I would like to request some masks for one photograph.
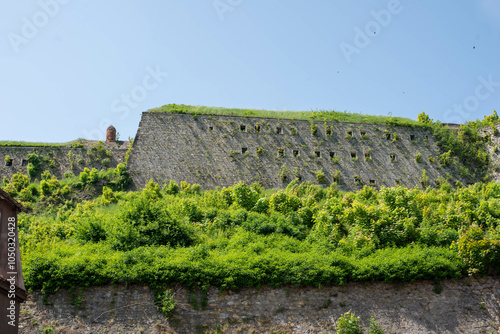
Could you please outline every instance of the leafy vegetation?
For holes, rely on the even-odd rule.
[[[70,147],[79,148],[83,147],[83,143],[87,141],[83,139],[79,139],[70,142],[64,143],[48,143],[36,142],[14,141],[0,141],[0,146],[16,146],[39,147],[51,147],[55,148],[64,147]]]
[[[49,293],[57,289],[116,283],[133,283],[148,284],[157,290],[158,305],[167,311],[173,305],[160,287],[181,284],[190,288],[205,288],[209,286],[236,289],[247,286],[272,285],[322,286],[357,281],[409,282],[421,279],[439,280],[464,276],[470,274],[483,275],[500,266],[500,223],[500,184],[492,183],[454,189],[443,180],[440,189],[383,188],[379,191],[367,186],[356,192],[341,193],[334,185],[324,188],[305,182],[292,181],[286,188],[278,191],[265,191],[257,184],[238,183],[231,187],[201,192],[199,185],[171,181],[162,185],[150,181],[142,191],[124,193],[114,178],[107,180],[102,173],[90,170],[68,180],[56,180],[47,172],[42,173],[42,182],[30,182],[28,176],[15,175],[6,186],[23,204],[32,206],[35,215],[20,214],[19,222],[21,246],[27,287]],[[101,194],[92,200],[79,203],[69,195],[74,191],[92,187],[104,181]],[[115,176],[122,174],[118,168],[111,171]]]
[[[490,158],[484,144],[490,141],[489,136],[481,137],[480,130],[490,127],[496,129],[496,124],[500,122],[500,119],[495,110],[492,115],[486,116],[482,120],[470,121],[465,124],[461,124],[458,130],[450,128],[439,122],[435,122],[424,112],[418,115],[417,119],[426,127],[432,130],[433,134],[438,141],[438,144],[445,153],[440,156],[438,160],[445,167],[453,164],[459,167],[462,176],[480,180],[486,179],[490,162]],[[460,168],[459,163],[466,168]]]
[[[286,119],[295,119],[317,121],[326,121],[343,122],[360,123],[383,124],[406,126],[421,126],[421,123],[410,119],[400,117],[378,116],[344,112],[322,110],[306,111],[274,111],[230,108],[207,107],[201,106],[194,106],[179,104],[168,104],[161,107],[150,109],[149,112],[161,112],[178,113],[195,114],[220,115],[250,117],[260,117]],[[317,133],[317,128],[310,127],[313,134]]]

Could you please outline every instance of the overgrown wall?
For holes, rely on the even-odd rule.
[[[500,326],[500,279],[491,277],[482,279],[464,279],[453,282],[447,281],[438,286],[430,282],[418,282],[404,285],[379,283],[367,284],[354,283],[343,286],[319,288],[299,288],[293,287],[277,288],[245,289],[235,292],[209,289],[208,293],[194,292],[181,288],[174,288],[177,304],[172,320],[168,321],[155,309],[151,293],[147,287],[139,286],[125,287],[121,286],[96,287],[78,291],[59,291],[47,299],[48,305],[44,304],[40,293],[35,293],[21,309],[21,333],[39,333],[45,328],[51,327],[58,333],[202,333],[219,328],[224,333],[271,333],[274,328],[274,333],[335,333],[336,320],[344,313],[351,310],[361,317],[363,327],[367,329],[370,316],[375,316],[387,333],[423,334],[427,333],[456,334],[496,333]]]
[[[128,142],[108,143],[103,143],[105,149],[111,153],[109,160],[109,165],[104,166],[102,162],[103,158],[94,156],[88,151],[98,143],[94,141],[88,141],[80,147],[40,147],[18,146],[0,146],[0,182],[4,177],[9,178],[16,173],[20,172],[27,175],[28,155],[37,152],[42,158],[42,171],[47,170],[59,178],[63,177],[65,172],[71,172],[77,175],[86,167],[100,169],[108,167],[115,167],[119,162],[124,162],[129,143]],[[11,166],[7,166],[5,158],[7,155],[12,159]],[[71,151],[71,160],[69,155]]]
[[[463,183],[471,182],[461,178],[455,169],[441,167],[438,162],[440,151],[431,133],[423,128],[397,126],[304,121],[284,119],[269,119],[249,117],[219,116],[144,112],[142,117],[134,144],[128,167],[136,187],[142,188],[149,178],[161,183],[167,180],[183,181],[200,184],[204,188],[210,188],[230,186],[239,181],[250,183],[258,181],[266,188],[281,188],[296,177],[317,183],[317,171],[322,170],[326,176],[325,185],[336,182],[342,190],[358,190],[364,185],[393,187],[399,184],[409,187],[421,186],[423,171],[427,174],[428,184],[434,186],[439,177],[448,177],[451,183],[459,179]],[[421,156],[421,162],[417,162],[417,155]],[[314,126],[317,132],[313,134]]]

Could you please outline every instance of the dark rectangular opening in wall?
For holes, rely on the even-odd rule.
[[[410,134],[410,140],[413,141],[415,140],[415,135],[414,134]]]
[[[428,136],[426,135],[424,135],[424,140],[428,140]]]
[[[299,182],[303,181],[302,180],[302,175],[301,177],[300,175],[296,177]]]
[[[297,150],[293,150],[293,155],[294,157],[298,157],[299,153],[299,151]]]
[[[351,158],[354,159],[357,157],[356,152],[351,152]]]
[[[353,134],[353,132],[349,130],[348,132],[347,130],[347,135],[350,136],[354,135]]]
[[[435,182],[435,186],[437,187],[441,187],[439,186],[441,185],[439,180],[436,180]]]
[[[371,154],[369,153],[364,153],[365,159],[371,159]]]
[[[374,180],[369,180],[369,184],[372,185],[376,185],[376,181]]]
[[[5,162],[5,166],[10,167],[13,165],[13,160],[11,159],[7,159]]]
[[[257,124],[255,126],[255,130],[258,134],[260,131],[260,126],[261,125]]]
[[[326,133],[327,135],[331,135],[332,133],[331,128],[329,127],[326,128]]]
[[[23,166],[27,166],[28,164],[28,160],[22,159],[21,165]]]
[[[321,152],[319,151],[315,151],[316,158],[317,157],[321,157]]]
[[[364,131],[360,131],[360,135],[363,136],[367,135],[366,134],[366,132]]]
[[[390,154],[390,158],[391,162],[395,162],[396,160],[396,155],[394,154]]]
[[[242,149],[242,154],[246,153],[248,150],[248,148],[244,147]]]
[[[333,179],[334,183],[339,184],[340,184],[340,177],[334,177]]]
[[[242,132],[246,132],[246,126],[244,125],[240,125],[240,131]]]
[[[212,130],[213,132],[214,128],[213,126],[209,126],[208,128],[211,132]]]
[[[278,156],[280,157],[284,157],[284,149],[282,148],[278,148]]]
[[[402,184],[401,180],[397,179],[399,180],[395,180],[396,185],[399,186]]]
[[[282,134],[283,132],[283,131],[282,127],[276,127],[276,134]]]
[[[386,138],[387,140],[391,140],[391,134],[390,133],[386,133]]]
[[[336,154],[334,153],[336,152],[329,152],[330,158],[334,158]]]

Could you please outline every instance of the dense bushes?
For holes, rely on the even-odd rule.
[[[29,287],[49,292],[59,287],[113,283],[170,284],[178,283],[191,287],[211,285],[230,288],[267,284],[275,286],[285,284],[318,286],[356,281],[406,282],[421,279],[439,280],[454,277],[492,272],[500,265],[500,228],[497,220],[500,215],[500,185],[493,183],[454,189],[444,182],[439,189],[382,188],[380,192],[367,186],[355,193],[342,193],[333,186],[326,189],[311,184],[294,181],[285,189],[273,192],[264,191],[257,185],[237,184],[230,188],[201,192],[198,185],[168,182],[162,187],[150,181],[143,191],[124,193],[105,186],[100,197],[77,205],[59,204],[57,213],[38,216],[20,215],[20,237],[27,283]],[[25,190],[35,196],[44,196],[39,187]],[[25,184],[25,179],[19,176],[9,184]],[[47,184],[53,178],[46,174]]]

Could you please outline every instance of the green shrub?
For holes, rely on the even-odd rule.
[[[313,122],[311,122],[310,125],[312,135],[316,136],[318,134],[317,129],[317,124]]]
[[[257,202],[260,196],[258,192],[251,187],[242,182],[240,182],[232,187],[232,196],[235,202],[238,206],[247,210],[251,210]]]
[[[336,328],[338,334],[363,334],[363,330],[360,326],[360,317],[357,317],[354,312],[349,311],[345,313],[338,319]]]
[[[457,245],[458,249],[458,254],[467,266],[470,274],[485,274],[489,267],[498,271],[500,263],[500,242],[497,238],[491,239],[481,228],[476,225],[472,225],[460,238]]]
[[[417,163],[421,163],[422,162],[422,158],[421,153],[417,153],[415,156],[415,159]]]
[[[166,194],[174,195],[178,194],[180,190],[179,186],[174,180],[170,180],[168,184],[168,186],[165,182],[164,190]]]
[[[301,203],[300,199],[294,194],[290,194],[284,191],[279,191],[270,196],[269,202],[269,207],[274,211],[279,212],[285,214],[291,212],[297,211],[300,207]]]
[[[178,246],[186,246],[192,244],[193,238],[188,228],[170,216],[166,208],[165,203],[156,196],[154,191],[148,193],[147,187],[140,195],[127,203],[118,217],[115,223],[107,233],[112,240],[112,245],[114,249],[123,250],[128,250],[142,246],[163,245]],[[186,210],[193,209],[188,207]]]
[[[281,166],[279,173],[279,177],[282,182],[286,182],[289,178],[290,172],[289,168],[285,164]]]
[[[319,170],[314,172],[314,173],[316,176],[316,182],[320,183],[318,184],[323,184],[327,183],[327,179],[325,173],[324,175],[323,169],[321,169]]]
[[[368,334],[385,334],[385,332],[373,315],[370,318],[370,323],[369,330]]]

